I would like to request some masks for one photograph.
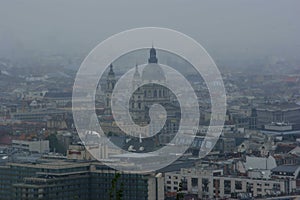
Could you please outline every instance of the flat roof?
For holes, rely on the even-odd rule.
[[[271,171],[274,172],[282,172],[293,173],[297,171],[300,167],[300,165],[282,165],[278,166],[272,169]]]

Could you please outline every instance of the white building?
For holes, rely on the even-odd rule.
[[[12,147],[16,149],[32,152],[42,153],[46,153],[50,151],[49,145],[49,141],[47,140],[32,141],[16,140],[12,140]]]
[[[193,168],[190,169],[183,169],[179,172],[169,172],[165,174],[165,184],[166,192],[172,193],[176,193],[180,189],[185,193],[190,194],[197,194],[200,199],[226,198],[242,196],[248,195],[250,197],[263,197],[267,195],[276,195],[287,192],[286,184],[286,180],[280,179],[268,179],[250,178],[243,176],[223,176],[223,169],[215,169]],[[184,188],[180,188],[180,182],[184,186]]]

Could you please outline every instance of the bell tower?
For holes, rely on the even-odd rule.
[[[105,114],[111,115],[111,100],[112,96],[111,96],[116,83],[115,74],[113,70],[113,66],[112,64],[108,67],[110,67],[106,83],[105,98]]]
[[[135,70],[135,72],[133,76],[132,87],[133,92],[130,101],[130,105],[129,110],[131,114],[132,119],[137,123],[143,120],[144,118],[144,112],[145,108],[144,105],[143,92],[142,87],[138,87],[142,84],[141,76],[138,70],[138,65],[136,65]]]

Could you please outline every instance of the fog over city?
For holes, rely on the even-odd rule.
[[[19,59],[26,63],[29,59],[51,55],[61,55],[73,60],[74,56],[78,56],[77,66],[89,51],[100,42],[111,35],[130,28],[149,26],[154,26],[170,28],[180,31],[192,37],[204,46],[219,65],[247,65],[249,60],[256,57],[256,63],[263,64],[288,60],[292,63],[299,62],[297,55],[300,49],[299,37],[300,33],[299,19],[300,4],[299,0],[269,0],[263,1],[259,0],[243,1],[238,0],[216,1],[170,0],[162,1],[158,0],[144,1],[135,0],[127,1],[104,1],[90,0],[86,1],[74,0],[53,0],[49,1],[29,0],[19,0],[6,1],[2,0],[0,4],[0,54],[2,58]]]

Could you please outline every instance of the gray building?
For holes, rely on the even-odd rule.
[[[17,149],[23,151],[33,152],[42,153],[48,153],[50,150],[49,145],[49,141],[47,140],[28,141],[23,140],[12,140],[12,148]]]
[[[295,104],[287,104],[271,105],[267,104],[261,106],[256,109],[256,116],[257,114],[256,124],[257,128],[262,129],[266,125],[270,124],[273,122],[278,122],[282,123],[283,122],[295,125],[298,125],[300,122],[300,106]]]
[[[74,161],[70,161],[63,159],[43,159],[35,163],[7,163],[3,166],[0,166],[0,200],[62,200],[72,200],[76,199],[81,200],[108,199],[117,195],[122,195],[122,199],[127,200],[146,200],[163,199],[164,194],[163,177],[159,174],[149,174],[143,175],[135,174],[119,173],[112,169],[97,162]]]

